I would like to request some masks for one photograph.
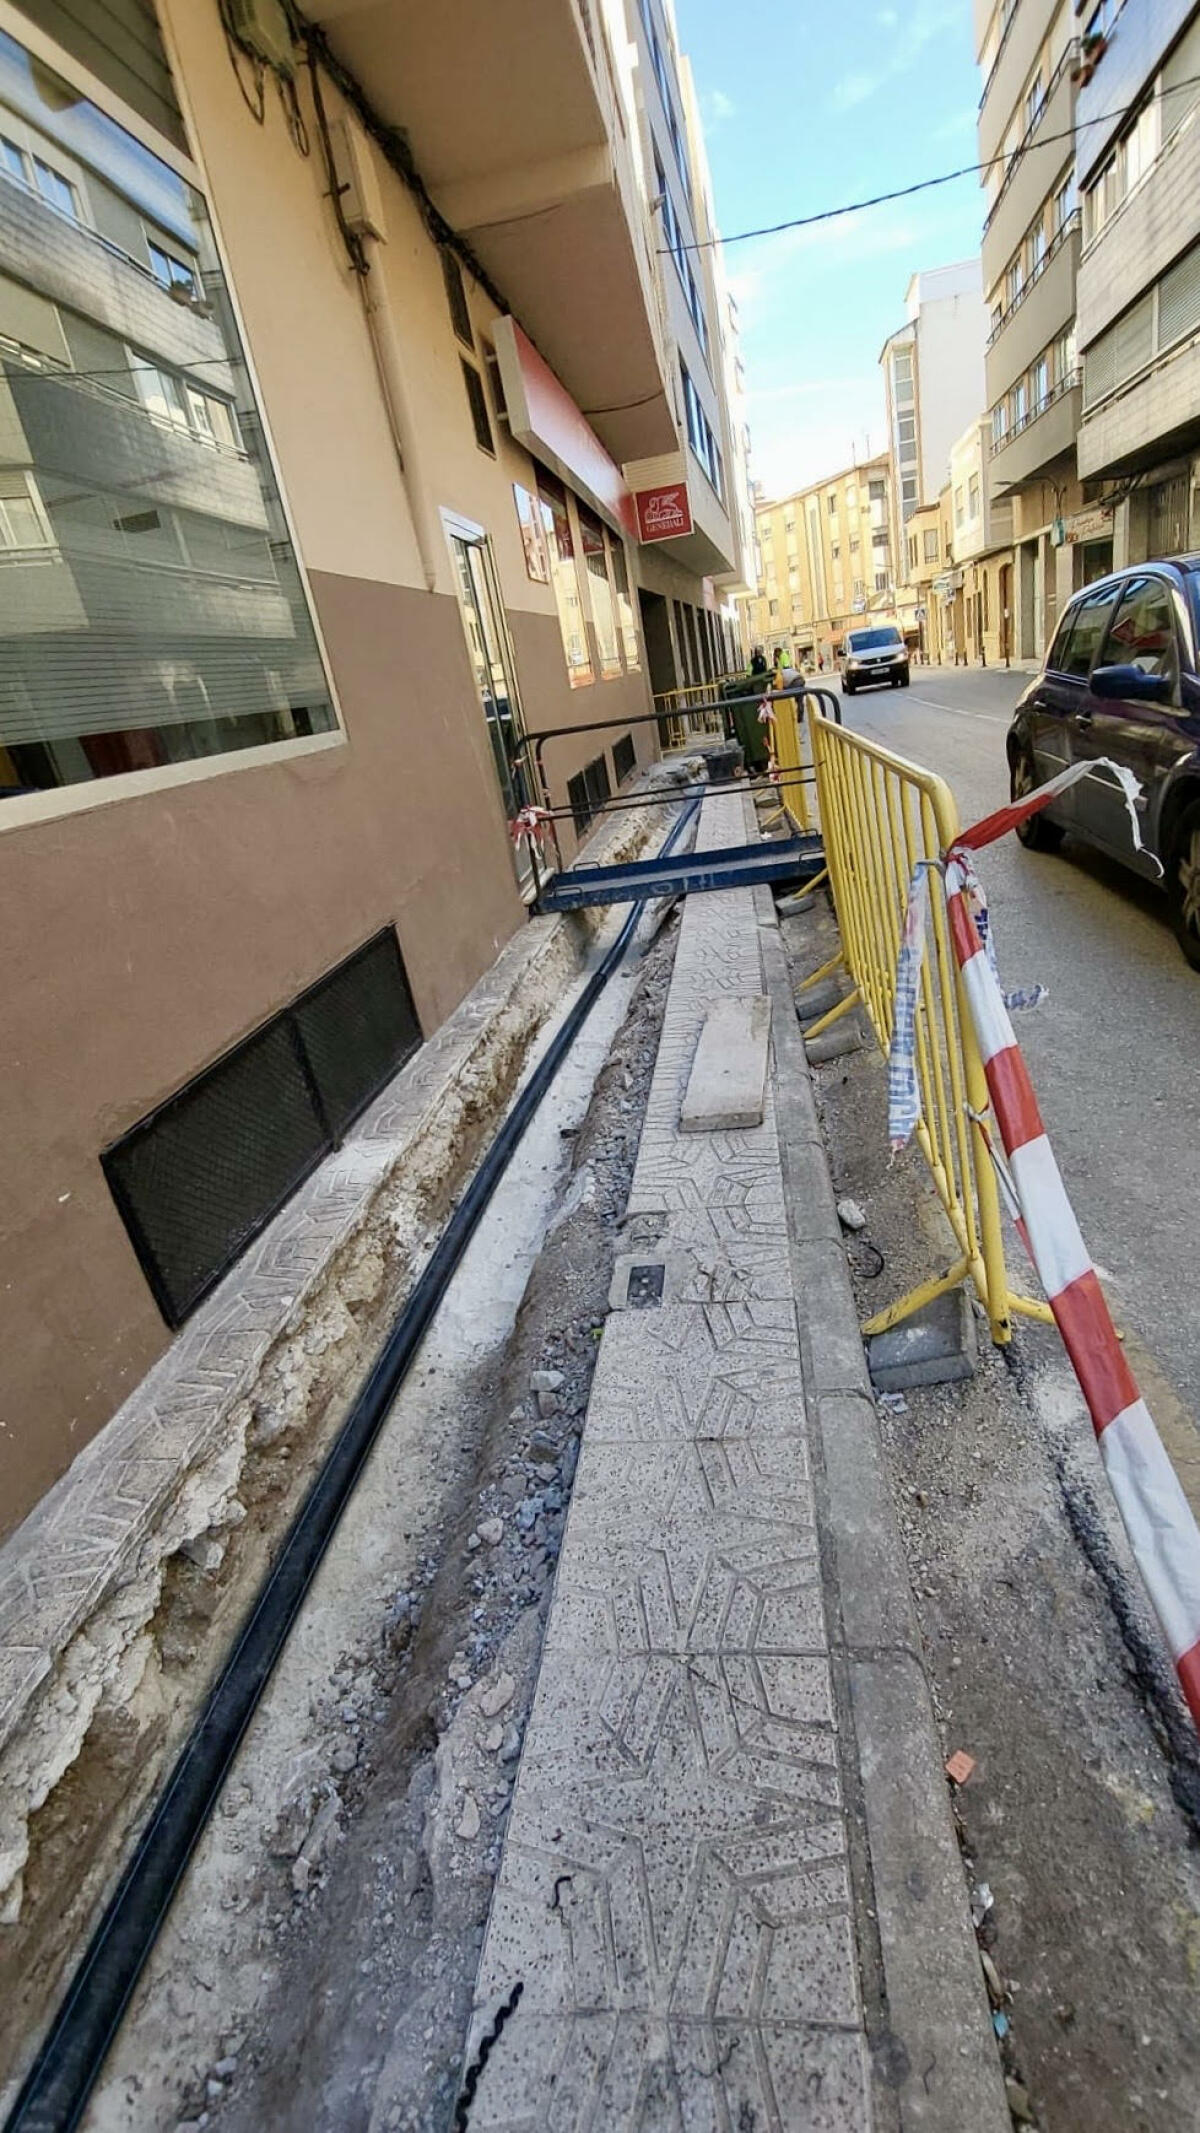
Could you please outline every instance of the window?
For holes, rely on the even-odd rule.
[[[839,542],[831,542],[831,553],[832,559],[836,562],[840,560],[841,551]]]
[[[1059,670],[1075,678],[1086,679],[1102,640],[1115,603],[1115,588],[1098,589],[1078,602],[1071,612],[1073,617],[1069,637],[1061,644],[1056,636],[1054,651]]]
[[[1008,409],[1006,401],[1001,401],[992,409],[992,447],[994,452],[1005,440],[1008,430]]]
[[[1054,194],[1052,214],[1054,231],[1056,236],[1065,228],[1076,208],[1077,198],[1075,178],[1073,171],[1059,187]]]
[[[548,548],[552,583],[559,617],[570,686],[589,685],[594,681],[574,553],[574,545],[565,489],[558,478],[539,468],[538,475],[538,496]]]
[[[78,198],[74,184],[39,157],[34,156],[35,183],[38,191],[49,204],[73,219],[78,219]]]
[[[923,534],[924,558],[926,563],[937,563],[939,550],[939,536],[937,530],[932,528],[926,528]]]
[[[1137,666],[1143,673],[1168,676],[1174,684],[1178,673],[1178,660],[1172,603],[1166,585],[1159,579],[1146,577],[1127,584],[1118,609],[1110,623],[1099,663]]]
[[[614,771],[619,787],[636,770],[636,747],[631,733],[621,737],[613,744],[612,753]]]
[[[915,571],[918,566],[918,546],[915,534],[909,536],[908,543],[908,559],[910,571]]]
[[[610,536],[611,556],[616,597],[618,621],[621,633],[626,671],[639,671],[641,666],[638,633],[635,612],[631,597],[624,543],[615,536]]]
[[[990,332],[993,337],[999,329],[1003,316],[1003,305],[998,302],[992,306],[989,317]]]
[[[457,256],[447,245],[441,248],[442,270],[452,326],[456,336],[468,348],[474,348],[474,337],[461,265]]]
[[[915,445],[915,416],[901,416],[898,420],[897,428],[900,445]],[[903,457],[907,458],[913,455],[905,453]]]
[[[1012,396],[1014,429],[1019,430],[1028,419],[1028,382],[1022,378],[1014,387]]]
[[[23,474],[0,474],[0,550],[18,550],[44,547],[52,544],[53,537],[32,480]]]
[[[1024,105],[1024,119],[1026,132],[1031,131],[1036,125],[1045,105],[1045,88],[1040,71],[1027,90]]]
[[[859,549],[859,539],[856,535],[849,540],[849,553],[856,554]]]
[[[837,499],[836,494],[830,494],[827,498],[827,510],[830,518],[836,518],[837,514]]]
[[[1058,337],[1053,346],[1053,376],[1055,385],[1061,385],[1064,380],[1074,372],[1076,365],[1076,353],[1074,328]]]
[[[973,521],[980,516],[981,506],[981,489],[979,475],[972,474],[969,478],[968,491],[968,517]]]
[[[604,527],[598,517],[583,505],[578,504],[578,514],[582,549],[591,599],[592,616],[600,658],[601,679],[620,677],[622,670],[619,648],[615,601],[610,577]]]
[[[1051,392],[1049,358],[1045,354],[1035,361],[1032,374],[1033,404],[1035,414],[1041,412],[1049,401]]]
[[[876,571],[874,581],[874,588],[877,592],[886,591],[888,584],[887,571]]]
[[[1007,307],[1011,309],[1016,304],[1023,292],[1024,286],[1024,269],[1020,254],[1010,262],[1006,275],[1006,293]]]
[[[688,440],[694,454],[718,496],[723,495],[723,467],[720,451],[699,395],[685,366],[680,365]]]
[[[902,505],[906,511],[917,507],[917,482],[915,476],[904,476],[901,482],[901,495]]]
[[[135,233],[139,264],[78,221],[68,245],[31,247],[22,262],[23,289],[0,279],[4,388],[21,435],[19,476],[0,492],[0,786],[10,793],[58,788],[301,740],[336,728],[336,718],[202,195],[99,108],[38,65],[47,125],[68,124],[88,141],[88,163],[113,224]],[[202,272],[212,311],[179,319],[150,289],[146,230],[157,229],[167,202],[179,237],[163,257]],[[2,165],[76,218],[87,203],[58,168],[52,147],[25,149],[14,121]],[[133,349],[111,331],[111,318],[139,318],[145,339]],[[33,313],[45,323],[44,353],[27,346]],[[177,352],[185,344],[195,369],[182,369]]]
[[[7,137],[0,137],[0,164],[9,174],[27,185],[31,184],[31,177],[29,160],[23,149]]]
[[[1040,219],[1029,232],[1029,267],[1031,279],[1039,273],[1045,258],[1047,246],[1044,222]]]
[[[462,357],[461,367],[475,439],[479,448],[494,457],[495,450],[486,398],[481,376],[474,364]]]
[[[194,270],[190,265],[168,253],[153,240],[148,239],[147,244],[150,266],[155,278],[167,289],[180,287],[190,294],[194,294],[196,286]]]
[[[886,502],[886,481],[882,479],[872,479],[869,483],[869,499],[872,504]]]
[[[794,516],[785,516],[784,525],[785,534],[795,534],[797,521]]]
[[[964,523],[965,516],[964,503],[964,493],[961,484],[955,486],[953,492],[955,528],[961,528]]]

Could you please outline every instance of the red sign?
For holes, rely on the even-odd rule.
[[[692,520],[686,483],[681,483],[635,492],[634,500],[636,509],[639,541],[646,543],[683,537],[692,532]]]

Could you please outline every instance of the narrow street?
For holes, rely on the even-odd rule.
[[[1018,1032],[1081,1226],[1109,1287],[1118,1315],[1149,1349],[1193,1415],[1200,1411],[1200,1346],[1194,1321],[1194,1227],[1200,1164],[1195,1135],[1200,987],[1177,949],[1159,893],[1098,854],[1072,840],[1056,855],[1032,853],[1009,837],[987,851],[980,866],[995,925],[1001,970],[1008,985],[1045,984],[1049,995],[1037,1010],[1020,1017]],[[938,773],[949,782],[965,824],[1008,798],[1005,737],[1009,716],[1029,678],[1021,672],[917,667],[908,692],[873,691],[844,702],[847,724]]]

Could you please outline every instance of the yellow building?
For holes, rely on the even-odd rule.
[[[761,645],[770,656],[776,646],[818,669],[832,666],[841,654],[845,633],[861,615],[895,614],[897,565],[891,546],[891,475],[888,457],[883,456],[844,470],[779,501],[760,502],[755,509],[759,590],[747,603],[747,633],[751,645]]]

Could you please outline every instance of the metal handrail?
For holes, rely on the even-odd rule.
[[[1019,10],[1020,0],[1015,1],[1012,11],[1003,29],[994,60],[985,79],[978,107],[981,112],[988,97]]]
[[[1077,366],[1054,384],[1048,395],[1033,407],[999,439],[993,437],[989,443],[989,458],[994,458],[1027,429],[1059,399],[1082,383],[1082,369]]]
[[[1076,207],[1056,232],[1049,246],[1018,294],[1004,311],[989,335],[984,348],[989,350],[998,339],[1029,293],[1037,284],[1071,232],[1081,224],[1081,211]]]

